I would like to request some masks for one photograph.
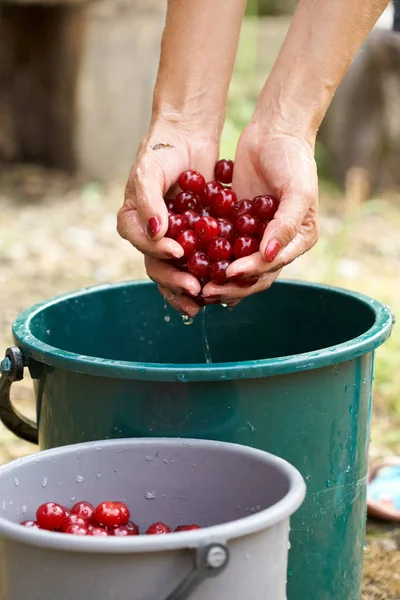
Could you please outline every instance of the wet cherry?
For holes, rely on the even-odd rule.
[[[71,514],[77,515],[85,519],[89,522],[93,521],[95,509],[93,505],[87,502],[82,501],[75,503],[71,510]]]
[[[147,529],[146,534],[151,535],[159,535],[171,533],[171,529],[168,526],[161,522],[156,522],[158,523],[154,523]]]
[[[200,208],[200,201],[198,197],[191,192],[183,191],[176,196],[174,203],[174,208],[176,213],[181,214],[186,211],[191,210],[198,211]]]
[[[48,502],[39,506],[36,512],[36,521],[42,529],[51,530],[55,530],[60,529],[63,525],[66,519],[66,514],[64,508],[60,504],[53,502]]]
[[[186,229],[186,221],[184,217],[180,215],[173,213],[169,213],[169,226],[167,231],[166,236],[167,237],[174,239],[178,236],[180,232]]]
[[[208,257],[203,251],[197,251],[188,257],[187,263],[188,267],[188,271],[194,276],[199,279],[207,279],[209,275],[210,261]]]
[[[242,236],[237,238],[235,242],[233,247],[233,251],[235,258],[239,259],[250,255],[255,253],[259,248],[258,240],[250,236]]]
[[[210,279],[215,283],[220,285],[226,283],[227,279],[226,274],[227,269],[231,263],[229,260],[220,260],[212,263],[210,267]]]
[[[177,529],[173,530],[176,532],[189,531],[194,530],[201,529],[201,527],[195,524],[190,524],[192,525],[181,525],[175,528]]]
[[[200,194],[203,190],[205,186],[205,180],[203,176],[199,172],[192,170],[187,170],[180,175],[178,179],[178,183],[183,191],[192,192],[196,194]]]
[[[120,502],[115,502],[107,501],[101,503],[96,507],[94,515],[97,522],[101,525],[108,527],[115,527],[120,525],[124,525],[128,522],[129,518],[129,510],[124,504]]]
[[[185,230],[177,236],[176,240],[182,247],[186,256],[188,256],[194,252],[197,248],[199,244],[199,241],[194,232],[190,230]]]
[[[246,214],[241,215],[236,219],[235,228],[237,235],[241,236],[242,235],[257,235],[259,227],[259,223],[257,219],[252,215],[248,213],[244,213]]]
[[[231,184],[232,182],[233,176],[234,162],[228,159],[220,159],[215,166],[215,176],[216,180],[222,183],[227,184]]]
[[[232,254],[233,250],[232,245],[227,239],[220,237],[216,237],[209,242],[207,248],[207,253],[209,257],[213,260],[226,260],[230,258]]]
[[[268,221],[272,220],[278,208],[279,204],[278,200],[274,196],[268,195],[262,195],[254,198],[254,214],[262,221]]]
[[[232,191],[227,189],[223,189],[213,198],[212,207],[215,213],[219,217],[225,217],[229,216],[232,212],[234,207],[237,202],[237,198],[236,194]]]
[[[196,222],[194,230],[198,238],[202,242],[208,242],[219,234],[219,224],[217,220],[212,217],[202,217]]]

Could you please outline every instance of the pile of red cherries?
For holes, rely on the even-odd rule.
[[[117,501],[108,501],[102,502],[96,507],[85,501],[79,501],[71,509],[54,502],[48,502],[39,506],[36,512],[36,520],[22,520],[21,525],[29,528],[40,529],[60,533],[76,535],[105,536],[119,536],[119,537],[140,535],[139,527],[130,520],[130,512],[125,503]],[[168,526],[160,521],[150,525],[146,531],[146,535],[161,535],[173,532]],[[174,531],[179,532],[200,529],[198,525],[179,525]]]
[[[184,257],[174,262],[177,267],[192,274],[204,285],[210,281],[220,285],[227,282],[226,270],[233,260],[242,258],[257,252],[267,224],[273,219],[278,207],[278,200],[272,195],[261,195],[251,199],[239,199],[229,186],[232,182],[234,164],[232,160],[222,159],[215,164],[215,181],[206,182],[203,176],[198,171],[189,170],[182,173],[178,179],[178,184],[182,191],[173,198],[165,199],[169,214],[169,227],[166,235],[179,243],[184,251]],[[246,278],[237,277],[230,280],[235,283],[246,285]]]

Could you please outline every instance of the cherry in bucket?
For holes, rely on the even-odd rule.
[[[52,532],[80,536],[86,536],[105,537],[109,536],[120,537],[140,536],[139,526],[130,520],[130,510],[124,502],[118,501],[106,501],[99,503],[96,507],[85,501],[79,501],[70,509],[58,503],[48,502],[39,506],[36,512],[36,520],[24,520],[19,525],[32,529],[46,530]],[[146,535],[161,535],[173,533],[171,528],[163,522],[159,521],[150,525],[146,531]],[[179,525],[173,532],[181,532],[200,529],[199,525],[193,524],[189,525]]]
[[[165,200],[169,213],[169,226],[166,236],[175,240],[182,246],[184,253],[184,260],[174,261],[175,266],[181,270],[187,271],[197,278],[203,286],[210,281],[222,285],[227,281],[226,270],[233,261],[258,252],[264,232],[268,224],[274,217],[279,205],[278,200],[272,195],[259,195],[252,199],[245,198],[239,199],[231,188],[234,166],[233,160],[221,159],[215,165],[215,181],[206,182],[202,174],[191,169],[180,174],[177,182],[182,191],[178,192],[175,198],[169,198]],[[242,282],[236,278],[232,280],[240,285],[247,283],[244,277]]]

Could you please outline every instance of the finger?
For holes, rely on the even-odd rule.
[[[190,274],[179,270],[170,263],[150,257],[146,256],[145,261],[146,272],[153,281],[162,287],[169,290],[175,294],[189,294],[190,296],[197,297],[201,290],[201,286],[198,280]]]
[[[137,209],[142,229],[151,240],[158,241],[165,235],[168,228],[168,211],[163,198],[171,186],[175,184],[181,172],[189,162],[189,158],[181,148],[179,152],[170,144],[154,144],[143,148],[142,152],[143,156],[139,162],[132,168],[125,191],[125,203]]]
[[[280,271],[275,273],[268,273],[261,275],[253,285],[246,287],[241,287],[233,283],[229,283],[219,286],[213,283],[210,283],[206,285],[202,292],[203,296],[208,298],[219,297],[221,303],[227,303],[248,297],[248,296],[264,290],[270,287],[275,280],[279,275]]]
[[[171,307],[181,313],[189,316],[193,318],[196,317],[200,310],[199,306],[192,300],[186,296],[182,295],[177,295],[173,293],[169,290],[160,286],[158,286],[159,291],[163,297],[165,301],[169,303]]]
[[[311,190],[302,193],[291,190],[283,193],[281,197],[278,209],[273,219],[266,227],[260,247],[260,252],[267,262],[273,262],[279,254],[297,235],[308,211],[315,198]]]
[[[229,266],[226,272],[228,278],[237,277],[238,275],[253,276],[263,273],[272,273],[281,269],[312,248],[318,240],[319,234],[318,219],[317,208],[313,206],[307,214],[305,220],[296,236],[277,256],[272,262],[267,262],[260,252],[254,254],[235,261]]]
[[[166,259],[181,258],[184,252],[181,246],[175,241],[169,238],[163,238],[158,241],[154,241],[148,236],[136,208],[126,204],[118,211],[117,224],[117,229],[120,236],[129,242],[140,251],[145,254],[161,259]]]

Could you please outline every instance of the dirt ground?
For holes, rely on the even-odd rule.
[[[104,188],[93,184],[83,186],[63,175],[45,172],[39,169],[24,167],[0,173],[0,344],[4,350],[11,341],[10,332],[13,319],[25,308],[45,298],[84,286],[145,277],[141,256],[115,234],[116,213],[123,195],[123,182],[116,182]],[[314,250],[287,269],[286,277],[329,282],[365,292],[400,309],[400,238],[398,234],[400,223],[400,195],[390,195],[382,202],[371,202],[343,227],[344,201],[341,192],[324,187],[321,191],[322,201],[322,236],[320,244]],[[400,451],[400,422],[399,381],[400,343],[397,332],[385,347],[378,353],[372,450],[372,457]],[[370,524],[366,553],[364,600],[395,600],[400,598],[400,529]],[[20,441],[0,425],[0,464],[35,451],[35,447]],[[18,407],[30,416],[34,415],[33,395],[30,382],[28,377],[14,386],[13,397]]]

